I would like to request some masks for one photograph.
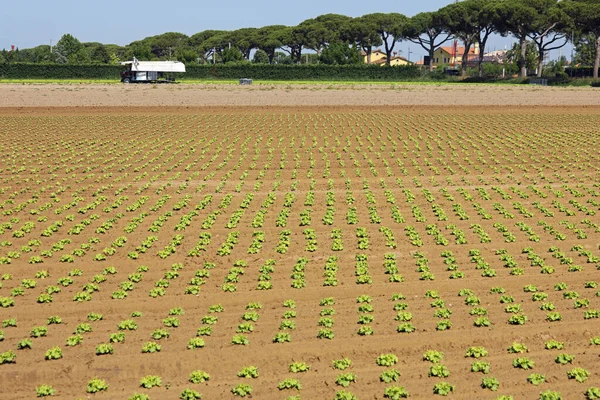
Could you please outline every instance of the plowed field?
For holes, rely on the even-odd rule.
[[[600,382],[600,112],[596,109],[522,109],[280,108],[156,110],[37,110],[1,113],[0,208],[0,354],[0,399],[30,399],[42,385],[52,385],[55,398],[140,399],[233,399],[249,388],[254,399],[337,399],[432,398],[447,392],[456,399],[539,398],[541,393],[558,392],[567,399],[598,398]],[[108,386],[87,386],[94,377]]]

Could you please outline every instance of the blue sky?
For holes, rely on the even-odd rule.
[[[355,17],[374,12],[399,12],[408,16],[424,11],[432,11],[449,4],[451,0],[427,0],[415,1],[381,0],[373,2],[361,0],[332,1],[328,0],[278,1],[243,1],[239,0],[219,1],[178,0],[174,1],[145,0],[141,1],[113,0],[96,1],[84,0],[6,0],[0,8],[0,48],[9,48],[13,44],[20,48],[26,48],[57,41],[65,33],[70,33],[83,42],[98,42],[124,45],[142,38],[170,31],[180,32],[189,35],[208,29],[232,30],[244,27],[257,27],[276,24],[295,25],[306,19],[328,13],[336,13]],[[417,45],[399,42],[398,47],[404,57],[408,57],[408,51],[412,51],[410,58],[414,61],[422,56],[423,52]],[[514,42],[512,38],[495,37],[489,41],[488,49],[502,49]]]

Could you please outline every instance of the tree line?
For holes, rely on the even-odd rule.
[[[327,14],[306,20],[295,26],[271,25],[258,28],[243,28],[231,31],[205,30],[190,36],[181,33],[171,32],[145,38],[123,46],[94,43],[82,43],[70,34],[65,34],[51,51],[50,46],[44,45],[29,49],[0,53],[0,62],[69,63],[114,63],[134,57],[145,60],[175,59],[188,63],[225,63],[250,61],[251,54],[255,63],[304,63],[309,58],[327,64],[353,64],[362,62],[361,50],[369,60],[373,49],[379,47],[386,53],[388,66],[398,42],[409,41],[422,47],[431,61],[436,50],[451,40],[460,40],[465,51],[460,55],[462,75],[466,74],[470,50],[476,45],[480,46],[477,64],[480,76],[483,71],[485,49],[490,36],[494,34],[513,37],[517,41],[515,61],[522,77],[527,76],[528,51],[532,46],[536,51],[538,76],[542,74],[542,64],[548,52],[563,47],[570,41],[576,48],[579,62],[593,64],[594,78],[597,78],[600,65],[600,0],[461,0],[431,12],[423,12],[411,17],[398,13],[374,13],[355,18],[337,14]]]

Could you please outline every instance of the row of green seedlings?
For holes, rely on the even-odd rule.
[[[107,281],[107,276],[116,274],[117,272],[116,268],[112,267],[109,267],[104,270],[102,274],[98,274],[93,276],[89,282],[83,286],[82,291],[76,293],[73,298],[73,301],[77,302],[92,301],[92,294],[100,291],[100,284],[101,284]],[[81,269],[75,272],[82,274]]]
[[[285,196],[283,208],[278,215],[276,219],[276,224],[275,222],[276,227],[281,227],[285,228],[287,225],[287,221],[289,216],[291,212],[291,208],[296,200],[294,192],[287,192]]]
[[[493,227],[497,229],[498,232],[502,234],[506,243],[512,243],[516,242],[516,237],[513,233],[508,230],[508,228],[501,223],[497,222],[493,224]]]
[[[299,391],[303,388],[298,378],[286,378],[277,384],[277,388],[281,391],[287,391],[292,390]],[[237,397],[252,397],[253,388],[251,384],[243,382],[238,384],[231,389],[232,394]],[[249,379],[259,379],[259,369],[255,366],[245,366],[237,374],[238,378]],[[291,363],[289,366],[289,372],[293,374],[300,374],[309,371],[311,367],[304,362],[297,361]],[[291,396],[287,399],[299,399],[299,396]]]
[[[483,244],[486,243],[491,243],[491,239],[489,235],[483,228],[480,224],[471,224],[470,227],[472,229],[474,233],[478,235],[479,239],[479,242]]]
[[[580,240],[586,239],[588,238],[588,234],[584,231],[581,229],[577,228],[575,224],[565,220],[561,220],[558,224],[563,226],[567,229],[571,231],[576,234],[576,238]]]
[[[532,267],[540,267],[540,274],[552,274],[556,271],[554,267],[546,264],[545,260],[539,255],[535,253],[534,249],[531,246],[526,248],[522,249],[522,254],[527,254],[527,259],[529,260]]]
[[[472,324],[476,327],[491,327],[492,324],[488,317],[488,312],[485,308],[480,306],[481,302],[480,298],[476,296],[474,292],[470,289],[464,288],[466,289],[460,289],[458,293],[458,297],[464,297],[464,302],[466,306],[472,307],[469,313],[470,316],[475,316],[475,319]],[[493,289],[491,293],[497,293],[497,289]]]
[[[355,232],[357,239],[357,246],[358,250],[368,250],[369,246],[369,236],[366,228],[358,227]]]
[[[481,270],[481,276],[490,278],[494,277],[498,274],[495,269],[491,268],[490,264],[486,261],[481,254],[481,251],[477,249],[470,249],[469,254],[471,263],[475,264],[475,270]]]
[[[455,237],[455,242],[458,246],[459,245],[467,244],[466,236],[464,231],[459,228],[454,224],[450,224],[446,226],[446,229],[451,231],[451,235]]]
[[[383,267],[384,265],[384,273],[389,276],[389,282],[404,282],[404,276],[399,273],[399,270],[396,261],[396,257],[397,259],[396,253],[385,253],[384,256]]]
[[[333,314],[335,316],[335,310],[333,307],[335,304],[335,299],[332,297],[328,297],[320,300],[319,304],[322,308],[320,311],[320,317],[318,321],[319,330],[316,338],[323,339],[327,339],[332,340],[335,336],[332,328],[334,324]]]
[[[531,227],[524,222],[521,221],[514,224],[521,229],[519,230],[527,234],[528,238],[529,241],[538,242],[541,240],[540,236],[535,233]]]
[[[226,225],[226,229],[235,229],[239,223],[244,214],[246,209],[248,209],[254,197],[254,193],[247,193],[241,203],[238,210],[234,211]]]
[[[217,251],[217,255],[222,256],[226,256],[230,255],[233,249],[238,242],[240,233],[238,232],[240,231],[231,231],[233,232],[229,232],[227,237],[225,241]]]
[[[203,253],[207,251],[207,249],[211,242],[212,238],[211,233],[207,232],[200,232],[199,239],[192,249],[188,253],[188,257],[200,257]]]
[[[170,269],[165,272],[162,278],[156,281],[153,288],[149,291],[149,296],[153,298],[159,297],[163,297],[166,293],[166,289],[170,286],[170,281],[177,279],[180,275],[179,271],[183,269],[184,267],[182,263],[175,263],[171,265]]]
[[[434,237],[436,245],[448,246],[449,245],[449,241],[445,238],[443,234],[439,229],[436,224],[428,224],[426,227],[426,234]]]
[[[404,227],[405,234],[409,239],[412,245],[418,247],[419,247],[423,246],[423,242],[419,234],[414,227],[415,226],[408,225]]]
[[[247,251],[248,254],[258,254],[262,248],[263,244],[265,240],[265,233],[262,231],[254,231],[252,235],[253,240]]]
[[[223,292],[233,292],[237,291],[237,283],[239,283],[240,277],[245,274],[245,269],[248,265],[245,260],[236,260],[234,263],[232,268],[230,269],[225,277],[224,282],[221,288]]]
[[[340,229],[333,229],[330,236],[332,240],[331,250],[334,251],[343,251],[344,247],[343,248],[342,234],[342,230]]]
[[[274,266],[275,268],[276,261],[272,259],[267,259],[263,265],[259,269],[259,275],[258,279],[257,290],[268,290],[272,289],[271,275],[274,271]]]
[[[552,257],[559,261],[561,265],[568,265],[568,272],[579,272],[584,270],[583,266],[578,264],[574,264],[573,258],[569,257],[556,246],[552,246],[548,251],[551,253]]]
[[[140,245],[136,246],[134,251],[127,252],[127,257],[132,260],[137,260],[140,256],[148,251],[158,239],[159,236],[151,235],[141,242]],[[115,251],[114,247],[108,247],[103,250],[103,254],[107,256],[111,256],[115,254]],[[127,242],[127,238],[122,236],[123,244]],[[103,261],[105,258],[98,259],[96,256],[95,261]]]
[[[374,310],[373,306],[371,305],[372,301],[371,297],[367,295],[361,295],[357,297],[356,302],[358,305],[358,312],[359,316],[357,322],[359,326],[357,333],[361,336],[368,336],[373,335],[374,331],[371,325],[373,322],[374,318],[373,314]]]
[[[578,255],[583,257],[587,257],[587,258],[586,262],[590,264],[596,264],[598,269],[599,268],[600,268],[600,256],[593,255],[592,251],[587,250],[581,245],[576,245],[571,248],[571,251],[576,252],[578,252]]]
[[[576,291],[572,290],[568,290],[568,286],[565,282],[560,282],[554,285],[554,291],[562,291],[562,296],[564,300],[573,300],[573,309],[586,309],[583,316],[585,320],[592,319],[596,319],[600,318],[600,311],[596,309],[589,309],[590,303],[589,299],[584,298],[580,298],[580,294]],[[584,289],[598,289],[598,282],[594,281],[588,281],[584,283]],[[600,297],[600,291],[596,292],[596,297]],[[531,288],[528,285],[527,288]]]
[[[312,252],[316,251],[317,249],[318,243],[316,234],[314,229],[303,229],[303,234],[306,240],[305,251]]]
[[[421,274],[419,279],[425,281],[431,281],[435,280],[435,276],[430,270],[429,261],[423,252],[415,252],[413,256],[416,261],[416,267],[417,265],[416,272]]]
[[[425,292],[425,297],[431,299],[430,305],[434,310],[435,308],[434,317],[441,319],[436,323],[436,331],[443,331],[451,329],[452,325],[450,318],[453,312],[446,307],[446,303],[439,295],[438,291],[434,290],[429,290]]]
[[[369,273],[368,258],[368,254],[356,254],[355,259],[355,268],[356,284],[372,284],[372,278]]]
[[[213,331],[213,326],[217,324],[218,320],[218,316],[214,314],[222,313],[224,310],[223,306],[219,304],[216,304],[209,307],[208,314],[201,317],[202,326],[197,329],[196,337],[189,339],[187,346],[189,350],[205,347],[205,341],[204,337],[211,336]]]
[[[264,224],[264,219],[270,208],[274,203],[276,199],[276,196],[274,192],[269,192],[266,199],[263,202],[260,208],[257,212],[251,223],[251,226],[256,229],[257,228],[261,228]]]
[[[444,264],[447,265],[446,270],[450,272],[449,279],[461,279],[465,277],[464,272],[459,270],[459,267],[455,256],[452,251],[446,250],[441,252],[441,256],[444,260]]]
[[[397,314],[395,320],[399,322],[396,329],[400,333],[413,333],[416,329],[412,322],[412,314],[408,310],[408,303],[406,303],[406,297],[401,293],[396,293],[391,295],[391,300],[394,304],[393,305],[393,309]]]
[[[296,324],[295,320],[296,316],[296,304],[294,300],[288,299],[283,302],[283,306],[286,310],[284,312],[282,316],[282,320],[279,327],[279,332],[276,333],[273,339],[273,343],[282,343],[291,342],[291,335],[290,331],[296,330]]]
[[[86,389],[86,393],[93,394],[108,391],[109,386],[106,381],[98,378],[94,378],[88,382]],[[140,379],[139,388],[149,389],[162,386],[162,377],[155,375],[148,375]],[[188,380],[194,384],[199,384],[210,380],[210,375],[204,371],[200,370],[196,370],[191,373]],[[54,396],[58,392],[50,385],[44,384],[36,387],[36,397],[43,397]],[[203,396],[195,389],[186,388],[179,394],[179,399],[188,400],[199,400]],[[143,393],[135,393],[131,396],[127,397],[128,400],[150,400],[150,395]]]
[[[111,297],[113,299],[123,299],[127,297],[129,292],[133,291],[135,288],[135,284],[139,283],[143,278],[143,274],[150,269],[146,266],[142,266],[138,267],[135,273],[129,274],[128,279],[120,283],[118,289],[112,292]]]
[[[306,266],[308,263],[308,259],[305,257],[299,257],[293,267],[293,271],[290,277],[292,279],[291,283],[291,287],[296,289],[300,289],[306,287],[306,281],[305,274]]]
[[[325,278],[322,286],[337,286],[338,284],[337,273],[339,269],[337,262],[339,261],[339,257],[335,256],[329,256],[325,264],[323,276]]]
[[[232,345],[248,345],[249,341],[247,335],[248,334],[254,332],[254,323],[258,322],[259,316],[258,310],[262,309],[262,304],[255,302],[250,302],[246,307],[246,311],[241,318],[243,322],[239,324],[235,334],[232,339]]]
[[[194,275],[189,282],[184,292],[186,294],[197,295],[200,291],[202,285],[206,284],[206,279],[210,278],[210,270],[216,268],[216,263],[206,262],[203,264],[203,268],[199,269],[194,272]]]
[[[567,235],[557,230],[555,227],[548,223],[542,220],[540,220],[537,225],[543,227],[543,231],[549,234],[554,236],[554,239],[559,241],[563,241],[567,239]]]

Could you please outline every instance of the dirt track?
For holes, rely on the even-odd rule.
[[[132,106],[322,106],[530,106],[600,106],[600,90],[588,87],[580,88],[563,88],[526,85],[519,86],[513,85],[364,85],[260,85],[247,86],[202,84],[198,85],[181,84],[175,85],[124,85],[32,84],[22,85],[14,84],[1,84],[0,89],[0,107],[68,107],[111,106],[119,107]]]

